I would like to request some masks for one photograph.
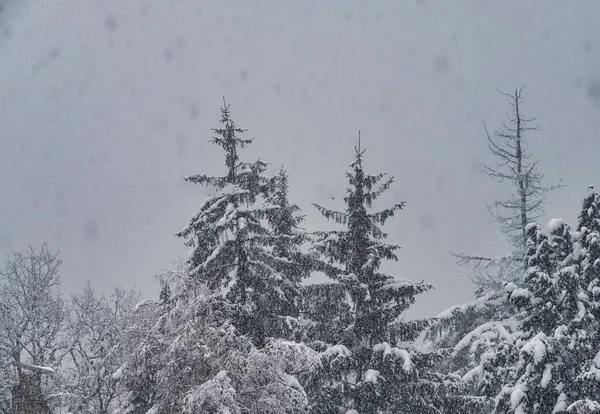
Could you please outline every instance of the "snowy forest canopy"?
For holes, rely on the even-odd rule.
[[[137,292],[118,288],[105,297],[89,286],[67,299],[60,292],[60,257],[46,245],[12,253],[0,273],[0,414],[35,413],[163,414],[182,413],[317,413],[321,414],[436,413],[600,413],[600,196],[590,187],[573,228],[558,218],[545,225],[536,222],[545,210],[547,193],[561,188],[563,183],[545,184],[537,158],[528,151],[526,138],[539,127],[523,113],[522,88],[505,95],[511,110],[501,129],[485,129],[487,143],[497,162],[483,171],[509,188],[511,195],[488,206],[493,218],[512,246],[512,254],[487,257],[479,254],[452,252],[476,282],[476,301],[454,306],[436,317],[408,321],[404,315],[417,296],[433,288],[427,281],[409,280],[382,272],[382,263],[401,259],[400,246],[387,241],[386,223],[402,213],[404,200],[380,208],[380,197],[394,185],[394,177],[373,169],[359,134],[348,168],[342,211],[316,204],[312,206],[336,226],[334,230],[314,229],[305,221],[284,168],[270,176],[266,160],[244,160],[244,148],[253,143],[235,123],[225,101],[211,141],[224,157],[223,175],[194,174],[184,178],[187,182],[211,188],[211,194],[176,235],[189,249],[189,258],[156,278],[161,287],[159,297],[141,301]],[[304,283],[314,272],[326,275],[328,283]]]

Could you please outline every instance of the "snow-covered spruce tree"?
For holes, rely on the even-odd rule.
[[[527,226],[528,241],[525,262],[528,267],[524,281],[509,283],[505,286],[505,300],[512,303],[518,311],[513,317],[481,325],[460,342],[456,350],[467,349],[480,364],[466,374],[488,395],[495,395],[496,405],[494,412],[501,413],[600,412],[600,333],[598,329],[600,294],[599,284],[600,232],[600,197],[594,193],[585,198],[583,210],[580,214],[576,237],[572,239],[569,227],[560,220],[552,220],[546,233],[534,224]]]
[[[292,239],[286,234],[274,234],[267,225],[267,219],[278,219],[274,209],[283,210],[278,214],[288,220],[294,207],[287,205],[283,208],[268,203],[267,199],[271,198],[277,203],[285,202],[286,193],[285,182],[276,187],[275,195],[269,196],[274,186],[273,180],[263,177],[267,165],[260,160],[253,163],[240,162],[237,150],[253,141],[237,137],[245,131],[237,127],[230,116],[229,105],[225,104],[222,109],[222,128],[214,129],[216,135],[211,142],[224,149],[227,172],[224,176],[195,175],[184,178],[188,182],[210,186],[216,189],[216,193],[207,198],[185,228],[176,235],[187,239],[186,244],[192,248],[189,260],[190,276],[199,281],[204,281],[211,290],[220,292],[235,306],[234,325],[244,334],[249,334],[258,346],[266,343],[268,324],[284,315],[276,315],[273,311],[283,311],[291,307],[296,295],[299,273],[288,272],[289,259],[279,256],[288,250],[291,255]],[[283,227],[296,225],[293,220],[282,224],[276,231],[288,231]],[[278,305],[275,310],[271,307],[275,299]]]
[[[504,369],[509,367],[507,356],[514,347],[512,340],[522,326],[542,324],[542,318],[552,318],[551,309],[538,313],[529,313],[526,318],[521,306],[525,304],[519,294],[523,292],[521,287],[517,289],[517,285],[511,283],[505,290],[483,298],[467,307],[455,306],[456,315],[449,314],[449,318],[476,316],[478,324],[465,335],[462,331],[445,333],[443,346],[454,347],[454,352],[442,367],[442,371],[464,376],[465,380],[471,381],[475,376],[482,375],[477,381],[472,391],[476,395],[495,397],[500,390],[505,373]],[[548,235],[536,225],[532,224],[527,228],[528,237],[525,264],[529,271],[524,282],[536,287],[541,292],[551,293],[550,287],[552,283],[550,278],[559,263],[567,257],[572,248],[569,228],[558,219],[552,222],[552,232]],[[497,360],[499,367],[486,371],[492,365],[489,349],[493,349],[501,356]],[[480,318],[484,314],[487,320]],[[474,322],[466,320],[465,324]]]
[[[122,412],[148,412],[156,414],[187,413],[307,413],[308,404],[306,394],[294,375],[311,370],[319,361],[317,353],[304,345],[281,339],[267,339],[269,322],[278,321],[287,315],[275,314],[282,309],[292,312],[284,299],[287,294],[294,294],[295,280],[288,281],[296,268],[286,254],[295,257],[295,248],[289,233],[294,233],[294,208],[276,195],[284,189],[283,197],[287,197],[287,190],[280,180],[269,180],[261,177],[266,164],[259,162],[248,164],[238,161],[237,149],[251,141],[235,137],[242,132],[229,118],[229,109],[226,104],[222,110],[224,128],[215,130],[218,136],[212,141],[225,149],[228,174],[222,177],[192,176],[187,181],[216,186],[217,192],[202,204],[200,211],[179,235],[186,238],[192,250],[189,260],[174,271],[162,275],[161,303],[146,302],[137,307],[148,312],[150,326],[132,329],[136,349],[117,374],[130,392]],[[271,229],[267,225],[270,219],[274,221],[277,209],[281,217],[291,214],[290,228]],[[262,307],[277,305],[276,312],[268,313]],[[146,392],[141,387],[148,384]],[[261,201],[267,205],[259,207]]]
[[[530,265],[523,288],[507,287],[512,289],[511,300],[518,300],[523,312],[522,330],[514,347],[518,352],[514,366],[497,399],[496,412],[534,413],[557,412],[580,412],[581,406],[596,407],[589,412],[600,412],[598,400],[600,389],[600,346],[597,321],[598,295],[593,286],[598,283],[598,273],[588,278],[590,266],[597,267],[600,227],[596,219],[600,215],[598,209],[598,194],[592,194],[585,199],[578,226],[579,240],[573,249],[573,253],[563,259],[564,253],[569,253],[569,249],[551,240],[547,243],[552,249],[546,248],[545,237],[538,237],[534,256],[529,258]],[[562,224],[558,229],[561,236],[569,232]]]
[[[345,336],[338,343],[321,348],[322,368],[313,375],[307,386],[313,413],[333,413],[358,412],[362,414],[419,412],[424,413],[441,413],[442,387],[434,375],[429,375],[432,365],[441,355],[437,352],[422,352],[411,344],[429,324],[430,320],[405,321],[401,315],[415,300],[415,296],[432,288],[425,282],[415,283],[380,273],[379,269],[383,260],[397,260],[396,251],[401,247],[383,241],[387,236],[379,227],[404,206],[404,201],[374,214],[369,211],[373,202],[393,184],[393,177],[387,179],[374,189],[386,174],[368,175],[363,171],[363,153],[359,143],[354,162],[350,166],[351,170],[347,174],[350,186],[344,199],[346,206],[345,211],[339,212],[315,205],[325,217],[345,226],[341,230],[317,232],[313,248],[323,256],[328,274],[343,287],[350,299],[352,316],[350,325],[345,327]]]
[[[521,283],[507,283],[502,299],[507,307],[512,307],[514,313],[508,317],[483,323],[462,339],[455,348],[456,354],[466,355],[466,364],[457,372],[464,375],[463,380],[473,381],[476,394],[493,398],[501,394],[516,376],[523,356],[528,357],[531,349],[525,346],[525,352],[521,354],[521,348],[532,340],[552,332],[560,318],[556,310],[556,291],[554,287],[555,273],[571,249],[569,228],[561,220],[554,220],[548,234],[532,223],[527,228],[528,239],[525,262],[528,269],[525,277]],[[509,408],[498,405],[495,412],[510,412]],[[549,399],[548,395],[539,394],[536,399]],[[552,387],[541,387],[552,392]],[[536,380],[541,381],[543,373]],[[543,410],[534,412],[547,412]]]

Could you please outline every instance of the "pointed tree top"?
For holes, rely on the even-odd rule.
[[[358,136],[358,146],[354,147],[356,155],[356,161],[353,165],[358,166],[360,167],[362,162],[362,156],[366,151],[366,149],[364,150],[361,149],[361,132],[359,129]]]
[[[221,115],[221,119],[219,122],[225,126],[225,128],[230,128],[228,127],[233,126],[230,116],[229,105],[226,104],[225,98],[223,95],[223,104],[221,108],[220,109]],[[219,132],[219,129],[212,128],[214,132]]]

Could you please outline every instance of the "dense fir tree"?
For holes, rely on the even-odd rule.
[[[414,301],[416,295],[431,289],[429,284],[400,280],[380,272],[379,268],[384,260],[397,260],[396,253],[400,246],[383,241],[388,236],[379,228],[405,205],[400,203],[376,213],[369,212],[373,202],[393,184],[393,177],[387,179],[374,188],[386,174],[368,175],[363,170],[363,151],[358,145],[354,162],[350,166],[351,170],[347,174],[350,186],[344,199],[346,206],[345,211],[339,212],[316,205],[317,209],[328,219],[332,219],[344,226],[342,230],[316,232],[314,247],[324,258],[327,273],[346,291],[351,308],[351,323],[343,329],[344,334],[339,342],[321,349],[322,370],[310,380],[307,390],[312,400],[312,412],[318,413],[358,412],[362,414],[419,412],[424,413],[439,413],[441,409],[441,386],[430,372],[431,366],[441,355],[437,352],[421,352],[411,344],[429,324],[429,320],[405,321],[401,315]]]
[[[288,197],[289,191],[288,175],[282,166],[273,182],[273,189],[269,197],[269,203],[279,208],[269,211],[268,216],[268,220],[273,232],[273,235],[277,237],[274,246],[273,253],[278,257],[284,257],[290,259],[300,251],[300,246],[306,239],[305,233],[300,231],[300,225],[304,219],[304,216],[299,216],[300,208],[294,204],[290,204]],[[296,276],[295,283],[298,287],[301,281],[302,269],[296,269]]]
[[[511,300],[517,301],[522,313],[521,330],[513,350],[516,362],[498,398],[497,412],[527,412],[535,413],[558,412],[581,412],[574,408],[584,405],[599,405],[591,400],[597,399],[600,383],[595,374],[600,366],[600,360],[596,360],[599,351],[598,332],[594,309],[598,305],[588,287],[598,277],[586,278],[587,264],[595,261],[594,245],[599,235],[597,225],[590,229],[585,225],[593,225],[594,217],[598,215],[597,194],[592,194],[585,199],[578,226],[579,240],[571,249],[568,244],[570,240],[568,226],[559,221],[552,221],[549,236],[533,234],[537,226],[531,226],[529,257],[529,266],[523,288],[519,288],[512,284],[507,286]]]
[[[380,212],[370,214],[367,210],[378,197],[392,185],[393,177],[386,180],[377,190],[373,191],[373,187],[386,175],[365,175],[362,166],[363,151],[357,148],[355,162],[350,165],[351,171],[347,173],[350,186],[344,199],[346,206],[346,212],[338,212],[315,205],[324,216],[346,226],[344,230],[317,232],[318,239],[314,245],[314,249],[324,256],[330,264],[338,264],[330,275],[344,285],[353,305],[354,320],[350,344],[354,341],[368,345],[389,340],[390,331],[386,327],[413,303],[415,295],[431,289],[430,285],[423,283],[414,284],[407,281],[398,281],[392,277],[378,272],[382,260],[398,260],[395,252],[400,246],[382,241],[388,237],[379,227],[404,206],[404,201]]]
[[[193,216],[188,226],[177,235],[186,239],[192,250],[188,263],[191,277],[204,282],[213,290],[220,292],[235,305],[235,325],[243,334],[249,334],[258,345],[263,345],[268,335],[269,321],[285,315],[279,315],[273,312],[294,312],[293,304],[297,295],[297,287],[303,274],[291,261],[296,255],[296,239],[292,233],[298,221],[293,215],[297,207],[287,204],[287,178],[279,176],[277,180],[265,178],[266,164],[260,160],[253,163],[240,162],[238,150],[253,141],[238,138],[245,131],[236,126],[230,116],[229,104],[221,108],[223,128],[214,129],[216,136],[211,141],[225,151],[226,176],[195,175],[184,178],[189,182],[210,186],[216,189],[216,193],[208,198],[201,206],[199,213]],[[276,226],[273,232],[267,225],[268,219]]]

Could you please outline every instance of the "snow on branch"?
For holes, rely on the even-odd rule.
[[[311,204],[327,219],[333,219],[336,223],[341,224],[346,224],[348,220],[348,214],[329,209],[326,208],[314,203]]]
[[[413,369],[414,365],[411,359],[410,354],[406,350],[395,347],[390,346],[387,342],[382,342],[384,343],[376,344],[373,348],[373,352],[382,352],[384,357],[391,355],[400,359],[404,361],[402,367],[405,372],[409,372]]]
[[[54,371],[51,367],[33,365],[25,363],[20,363],[21,367],[25,368],[31,371],[38,373],[42,375],[54,375]]]
[[[394,217],[396,211],[401,210],[405,207],[406,203],[404,201],[396,204],[392,207],[370,215],[368,216],[375,222],[384,225],[389,218]]]
[[[461,253],[456,253],[452,252],[451,254],[458,259],[457,264],[461,265],[473,263],[475,268],[479,268],[483,267],[486,268],[494,266],[506,264],[508,262],[519,262],[522,260],[512,255],[509,255],[492,257],[477,255],[472,255]]]

